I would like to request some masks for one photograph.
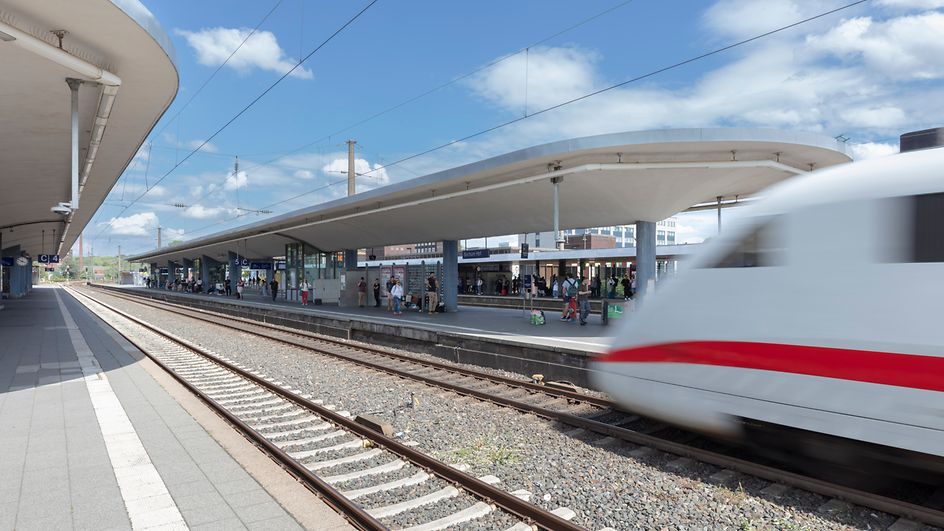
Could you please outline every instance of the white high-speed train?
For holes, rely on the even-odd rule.
[[[837,441],[864,447],[884,460],[901,461],[944,457],[944,148],[935,148],[824,169],[776,186],[758,203],[745,208],[743,222],[710,243],[680,274],[643,302],[640,311],[626,320],[610,352],[591,363],[596,385],[626,408],[690,428],[734,438],[758,437],[786,452],[803,453],[804,447],[834,448]]]

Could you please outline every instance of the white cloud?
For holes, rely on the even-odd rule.
[[[230,209],[223,207],[206,207],[200,204],[195,204],[187,208],[182,212],[182,216],[193,219],[210,219],[219,217],[231,211]]]
[[[178,240],[187,240],[185,229],[164,228],[162,232],[162,241],[169,243]]]
[[[468,84],[478,95],[503,107],[523,112],[526,102],[530,110],[538,109],[556,104],[584,94],[592,90],[595,83],[595,74],[593,65],[599,58],[596,53],[574,48],[559,48],[537,47],[526,53],[519,53],[472,77]],[[527,92],[525,86],[527,76]]]
[[[810,45],[843,60],[864,63],[874,73],[898,79],[938,79],[944,76],[944,64],[940,59],[944,54],[944,39],[939,38],[944,34],[944,13],[930,12],[917,15],[902,16],[885,21],[876,21],[869,17],[860,17],[844,21],[823,35],[814,35],[807,40]]]
[[[275,72],[279,74],[285,74],[297,63],[296,59],[286,56],[285,52],[280,46],[275,35],[268,31],[256,31],[225,65],[241,73],[245,74],[256,68]],[[176,30],[177,34],[183,36],[194,50],[199,63],[208,66],[220,66],[250,33],[252,29],[242,28],[218,28],[205,28],[195,32],[184,30]],[[302,66],[293,71],[291,76],[303,79],[311,79],[313,75],[312,71]]]
[[[737,39],[743,39],[781,26],[785,23],[800,20],[807,16],[802,7],[795,2],[788,0],[767,0],[760,2],[753,0],[720,0],[705,11],[704,18],[706,23],[717,35]]]
[[[363,191],[386,185],[390,183],[390,177],[386,169],[381,164],[377,163],[371,165],[366,159],[355,158],[355,181],[358,191]],[[323,166],[321,170],[324,173],[329,175],[334,181],[343,178],[342,175],[347,175],[348,171],[348,160],[345,158],[335,158]]]
[[[885,106],[876,108],[851,108],[840,112],[839,116],[848,123],[854,126],[868,128],[875,128],[898,127],[907,123],[907,117],[904,111],[898,107],[890,106]]]
[[[153,212],[143,212],[124,217],[113,217],[106,223],[110,227],[112,235],[141,236],[148,236],[158,225],[158,216]]]
[[[314,173],[309,170],[300,170],[295,171],[293,175],[300,179],[311,179],[314,177]]]
[[[899,148],[898,144],[884,143],[867,142],[858,144],[849,144],[855,160],[862,160],[881,157],[899,153]]]
[[[925,10],[936,9],[944,7],[944,0],[879,0],[878,4],[893,8],[906,9],[920,9]]]
[[[192,150],[198,149],[201,151],[211,153],[217,153],[219,150],[217,146],[210,142],[207,142],[205,145],[203,140],[192,140],[186,145]]]
[[[229,190],[230,191],[245,187],[248,183],[248,174],[244,171],[240,171],[236,174],[231,174],[227,176],[223,186],[225,190]]]

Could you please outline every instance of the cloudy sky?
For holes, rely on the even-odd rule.
[[[873,0],[751,43],[621,87],[400,163],[394,162],[511,120],[850,3],[830,0],[610,1],[573,2],[552,0],[454,2],[381,0],[211,141],[206,139],[348,20],[367,2],[143,0],[174,41],[180,78],[179,94],[84,233],[97,254],[132,253],[153,249],[158,225],[163,228],[163,242],[199,237],[345,195],[346,139],[357,139],[359,191],[541,143],[584,135],[661,128],[740,126],[810,131],[846,137],[857,159],[895,154],[899,133],[944,125],[944,0]],[[715,219],[711,212],[679,216],[679,240],[696,242],[714,233]]]

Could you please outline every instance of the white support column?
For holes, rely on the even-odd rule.
[[[654,285],[656,277],[656,222],[637,221],[635,225],[636,229],[636,256],[637,268],[636,272],[637,290],[637,297],[644,298],[650,286],[650,282]]]
[[[66,81],[69,86],[71,95],[71,191],[71,198],[70,207],[73,212],[79,208],[79,165],[78,156],[79,150],[78,145],[79,141],[78,120],[78,90],[83,81],[73,78],[66,78]]]
[[[559,185],[562,181],[563,177],[560,176],[551,178],[553,185],[553,227],[555,238],[555,246],[557,250],[562,250],[564,246],[564,239],[560,230],[559,199]]]

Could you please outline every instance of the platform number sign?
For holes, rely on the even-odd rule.
[[[45,264],[54,264],[60,262],[60,258],[58,254],[39,254],[38,257],[38,262]]]
[[[522,259],[526,259],[528,258],[529,250],[529,244],[527,243],[523,243],[521,244],[520,253],[520,258]]]

